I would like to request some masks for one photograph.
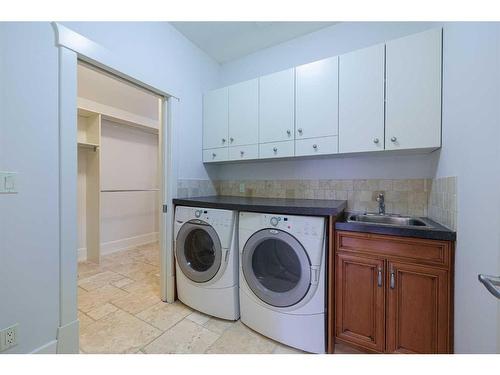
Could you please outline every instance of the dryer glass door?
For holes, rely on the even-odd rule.
[[[273,229],[264,229],[253,234],[246,243],[242,252],[242,268],[245,279],[249,287],[257,297],[269,305],[277,307],[286,307],[294,305],[301,301],[308,292],[311,281],[311,263],[305,250],[298,240],[287,232]]]
[[[193,220],[184,224],[179,231],[176,242],[176,254],[177,262],[184,275],[194,282],[201,283],[211,280],[217,273],[221,265],[222,253],[220,240],[214,228],[208,224],[200,220]]]

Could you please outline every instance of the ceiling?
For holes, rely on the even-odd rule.
[[[155,95],[141,88],[130,83],[110,75],[98,69],[83,63],[78,63],[78,96],[97,102],[133,113],[133,114],[157,120],[159,112],[158,105],[158,97]]]
[[[214,59],[220,63],[222,63],[237,59],[262,49],[270,47],[298,37],[335,24],[337,22],[170,22],[173,26],[187,38]]]

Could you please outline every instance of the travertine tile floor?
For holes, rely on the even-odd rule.
[[[240,322],[230,322],[205,315],[195,311],[179,302],[167,304],[159,299],[159,251],[157,242],[104,256],[100,265],[88,262],[80,262],[78,269],[78,303],[80,326],[80,349],[82,353],[252,353],[302,353],[297,350],[278,343],[251,330]],[[337,346],[337,353],[356,353],[351,348]]]

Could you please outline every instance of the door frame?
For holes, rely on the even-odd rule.
[[[160,160],[163,168],[160,168],[160,188],[162,195],[161,204],[167,210],[160,210],[159,230],[160,244],[160,272],[161,300],[168,302],[174,302],[173,217],[173,207],[172,200],[176,194],[177,176],[173,153],[175,135],[173,123],[174,116],[179,99],[169,91],[161,89],[152,84],[131,66],[102,46],[59,23],[51,22],[55,35],[55,45],[58,49],[59,72],[58,77],[59,179],[59,273],[60,285],[59,308],[59,325],[57,333],[57,353],[79,353],[79,327],[77,303],[77,266],[78,260],[77,247],[77,113],[77,62],[81,60],[152,92],[162,98],[160,113],[161,124],[159,133],[160,143]]]

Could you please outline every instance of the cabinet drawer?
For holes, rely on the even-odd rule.
[[[452,247],[451,243],[447,241],[432,240],[393,236],[387,235],[379,235],[364,233],[341,231],[337,231],[337,250],[343,252],[372,254],[376,256],[383,256],[392,259],[402,259],[409,260],[413,263],[420,263],[448,267],[450,263]]]
[[[227,161],[228,159],[228,148],[226,147],[221,147],[223,148],[219,148],[207,149],[203,150],[203,163],[214,162]]]
[[[327,154],[333,154],[338,152],[338,136],[332,136],[330,137],[325,137],[315,138],[296,140],[295,144],[296,148],[295,155],[298,156],[316,155]]]
[[[294,141],[285,141],[283,142],[277,142],[261,144],[259,146],[259,158],[272,158],[289,157],[294,156]]]
[[[238,146],[234,147],[229,147],[229,160],[239,160],[256,159],[258,158],[258,154],[259,148],[257,144],[253,144],[255,145]]]

